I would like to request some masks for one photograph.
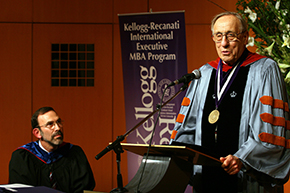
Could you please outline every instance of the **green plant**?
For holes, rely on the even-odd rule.
[[[262,55],[268,56],[275,60],[278,64],[280,68],[287,86],[288,94],[290,94],[290,19],[289,14],[290,8],[290,4],[288,0],[239,0],[236,5],[237,5],[237,10],[248,22],[248,27],[250,32],[253,32],[249,40],[249,44],[252,46],[256,46],[257,48],[256,52]]]

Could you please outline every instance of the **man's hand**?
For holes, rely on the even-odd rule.
[[[227,173],[231,175],[237,174],[241,169],[243,165],[243,164],[238,157],[231,155],[229,155],[225,157],[221,157],[220,160],[223,163],[222,166]]]

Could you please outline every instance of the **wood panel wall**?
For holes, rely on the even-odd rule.
[[[1,134],[0,147],[0,184],[8,184],[8,165],[12,151],[18,147],[34,139],[31,133],[30,118],[34,111],[40,107],[48,105],[54,107],[60,116],[65,120],[64,133],[66,141],[79,145],[84,149],[93,170],[96,181],[96,191],[108,191],[117,186],[116,179],[116,168],[115,155],[111,151],[98,161],[94,157],[119,135],[125,134],[125,117],[122,69],[118,19],[117,14],[148,12],[151,8],[153,12],[185,10],[186,32],[188,59],[188,71],[192,71],[208,61],[217,58],[213,42],[210,37],[210,22],[213,16],[225,9],[235,11],[235,1],[229,0],[217,0],[213,1],[205,0],[103,0],[8,0],[0,0],[0,104]],[[50,87],[50,80],[51,72],[50,51],[52,43],[95,43],[95,87]],[[126,152],[122,155],[121,170],[125,184],[127,184],[127,165]]]

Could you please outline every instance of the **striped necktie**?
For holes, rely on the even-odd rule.
[[[50,171],[49,177],[51,185],[51,188],[56,189],[56,185],[57,183],[55,179],[53,177],[53,173],[54,172]]]

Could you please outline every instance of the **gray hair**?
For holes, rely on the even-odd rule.
[[[214,31],[214,25],[219,18],[224,16],[231,15],[235,16],[240,22],[241,23],[240,28],[240,33],[243,32],[247,31],[248,29],[248,25],[246,20],[239,14],[235,12],[225,11],[227,12],[223,12],[219,14],[214,17],[211,23],[211,30],[213,35]]]

